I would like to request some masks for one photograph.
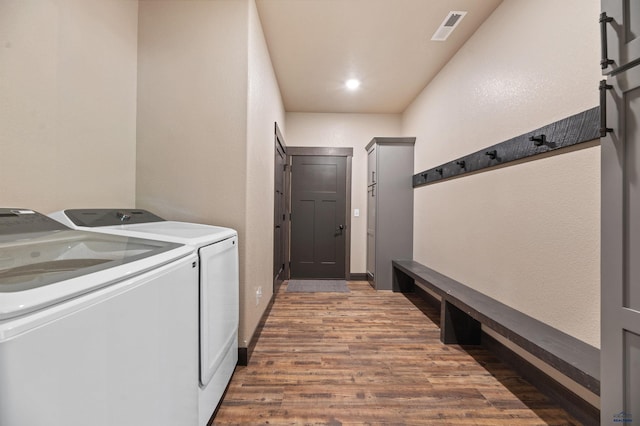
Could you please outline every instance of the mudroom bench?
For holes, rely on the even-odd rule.
[[[440,312],[441,341],[445,344],[476,345],[481,344],[481,323],[524,349],[597,395],[600,390],[600,350],[477,291],[413,260],[393,260],[392,264],[393,274],[393,290],[398,292],[413,292],[416,286],[434,293],[441,297]]]

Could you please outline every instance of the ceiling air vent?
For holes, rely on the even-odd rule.
[[[445,18],[440,26],[433,35],[431,39],[433,41],[445,41],[457,26],[463,18],[467,13],[466,11],[451,11]]]

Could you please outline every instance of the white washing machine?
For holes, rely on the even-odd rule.
[[[239,286],[238,242],[237,232],[233,229],[208,225],[173,221],[167,221],[145,210],[139,209],[129,210],[107,209],[71,209],[52,213],[51,217],[72,228],[122,235],[163,240],[190,245],[196,248],[200,259],[199,287],[200,291],[200,328],[199,345],[200,351],[199,376],[199,425],[206,425],[215,411],[233,374],[238,358]]]
[[[72,230],[41,214],[26,209],[0,209],[0,426],[166,425],[194,425],[198,422],[197,392],[192,386],[198,375],[192,370],[198,355],[195,347],[198,337],[197,323],[198,289],[196,283],[198,258],[193,248],[175,243]]]

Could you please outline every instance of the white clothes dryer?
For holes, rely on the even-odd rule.
[[[239,288],[238,237],[236,231],[229,228],[200,224],[165,220],[148,211],[140,209],[127,210],[117,209],[69,209],[50,214],[51,217],[72,228],[112,234],[155,239],[190,245],[196,249],[200,260],[199,289],[200,334],[199,339],[200,358],[199,367],[199,425],[204,426],[208,423],[218,406],[235,369],[238,359]]]
[[[42,425],[54,426],[117,425],[195,425],[198,420],[197,392],[192,386],[197,377],[192,367],[196,358],[198,290],[195,280],[198,273],[196,252],[193,248],[176,243],[72,230],[45,216],[31,210],[1,208],[0,213],[0,426]]]

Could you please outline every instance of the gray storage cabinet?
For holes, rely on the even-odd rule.
[[[636,424],[640,419],[640,261],[640,132],[640,0],[602,0],[601,30],[603,79],[600,84],[601,98],[601,218],[601,383],[600,393],[601,424]]]
[[[412,180],[414,164],[414,148],[415,138],[375,137],[365,148],[368,154],[367,187],[368,191],[367,206],[367,277],[372,286],[377,290],[400,290],[392,288],[392,260],[398,259],[411,260],[413,256],[413,193]]]

